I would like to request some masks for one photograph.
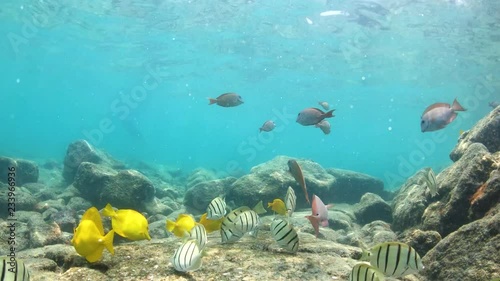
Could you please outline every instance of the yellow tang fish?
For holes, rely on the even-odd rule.
[[[145,240],[143,239],[152,240],[148,232],[148,222],[146,218],[140,213],[134,210],[128,209],[123,209],[115,211],[109,203],[108,203],[102,211],[103,216],[111,217],[112,221],[112,227],[115,232],[119,235],[130,240]]]
[[[175,222],[167,219],[166,224],[166,229],[173,234],[178,237],[184,237],[185,235],[189,235],[189,233],[196,223],[194,219],[191,215],[185,214],[180,214]]]
[[[220,230],[223,219],[224,221],[224,216],[219,219],[215,220],[207,219],[207,213],[204,213],[201,217],[199,223],[203,225],[204,226],[207,233],[209,233]]]
[[[91,207],[85,212],[79,225],[74,231],[74,235],[71,241],[71,243],[74,247],[77,253],[86,258],[87,261],[91,262],[95,262],[101,259],[103,251],[105,247],[111,254],[114,254],[113,243],[114,233],[113,229],[104,236],[104,230],[99,212],[96,207]]]
[[[274,199],[272,203],[268,203],[268,208],[270,208],[275,212],[281,215],[286,215],[287,213],[287,209],[284,202],[280,199]]]

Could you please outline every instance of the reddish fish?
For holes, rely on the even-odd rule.
[[[301,169],[297,162],[292,159],[288,161],[288,163],[289,171],[302,188],[305,195],[306,200],[310,205],[310,202],[304,177]]]
[[[452,105],[445,103],[436,103],[426,108],[422,115],[421,120],[421,132],[427,132],[439,130],[445,128],[449,124],[454,121],[457,115],[456,111],[466,111],[458,102],[455,98]]]
[[[296,122],[304,126],[316,125],[324,119],[334,117],[333,112],[335,109],[331,110],[327,112],[326,113],[321,110],[317,108],[306,108],[299,113],[297,117]]]
[[[215,99],[211,98],[209,100],[209,105],[216,104],[223,107],[234,107],[244,103],[241,96],[235,93],[226,93],[221,95]]]
[[[323,227],[328,227],[329,223],[328,222],[328,208],[332,206],[331,204],[327,205],[325,205],[319,197],[315,195],[313,195],[312,204],[312,215],[306,217],[311,223],[315,231],[315,236],[318,237],[319,233],[319,228],[320,224]]]

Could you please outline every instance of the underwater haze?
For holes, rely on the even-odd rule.
[[[314,160],[324,166],[363,172],[384,180],[386,189],[392,189],[423,167],[430,166],[438,172],[451,162],[448,155],[456,143],[461,130],[467,130],[489,111],[488,102],[499,99],[500,29],[500,2],[492,0],[452,0],[412,1],[408,0],[342,1],[315,0],[303,1],[193,1],[124,0],[120,1],[4,0],[0,2],[0,119],[2,123],[0,154],[29,159],[63,159],[69,143],[81,138],[128,163],[143,161],[190,170],[199,167],[212,168],[226,174],[241,175],[254,166],[280,155]],[[455,98],[466,108],[453,123],[440,131],[421,133],[420,117],[427,106],[437,102],[452,103]],[[327,101],[335,112],[331,122],[331,132],[328,136],[313,126],[302,126],[295,121],[298,113],[306,107],[319,107],[318,101]],[[230,108],[208,105],[208,98],[215,98],[226,92],[235,92],[242,96],[245,104]],[[262,123],[270,119],[276,122],[275,131],[258,133]]]

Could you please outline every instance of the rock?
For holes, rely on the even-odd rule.
[[[189,189],[200,183],[210,181],[218,179],[217,178],[214,172],[212,171],[201,168],[198,168],[193,171],[187,178],[186,183],[187,181],[186,188]]]
[[[108,203],[119,209],[134,209],[140,211],[145,211],[145,205],[153,199],[155,190],[153,184],[145,176],[134,170],[123,170],[118,172],[106,166],[87,162],[81,163],[75,176],[74,185],[80,192],[82,197],[101,209]]]
[[[500,197],[500,171],[497,166],[500,165],[500,153],[497,152],[495,155],[495,160],[497,169],[491,172],[487,181],[477,189],[470,199],[471,205],[469,211],[469,220],[474,220],[483,217],[487,211],[489,211],[498,201]]]
[[[439,233],[435,231],[423,231],[419,229],[415,229],[408,232],[403,233],[398,239],[398,241],[401,241],[409,245],[414,248],[421,257],[422,257],[431,249],[442,239]]]
[[[487,116],[482,119],[470,130],[466,134],[462,134],[457,144],[451,153],[450,157],[453,161],[457,161],[464,155],[471,145],[475,143],[479,143],[483,144],[490,153],[494,153],[500,150],[500,107],[496,107],[495,109],[490,112]]]
[[[392,222],[392,210],[390,205],[386,202],[379,196],[375,194],[371,193],[366,193],[361,197],[361,201],[355,205],[354,209],[354,213],[358,222],[362,225],[369,223],[376,220],[381,220],[390,223]]]
[[[400,231],[417,226],[421,223],[423,214],[428,204],[426,193],[426,187],[419,185],[425,171],[426,170],[420,170],[415,175],[408,179],[404,185],[395,193],[395,196],[392,202],[393,218],[393,222],[392,226],[395,231]],[[439,184],[439,174],[436,180]]]
[[[359,202],[362,196],[368,192],[376,194],[387,200],[390,199],[390,194],[384,190],[384,186],[383,181],[365,174],[347,170],[328,168],[330,169],[326,169],[327,173],[331,175],[336,179],[330,191],[333,195],[332,201],[328,202],[343,202],[353,204]]]
[[[79,211],[80,210],[86,210],[93,206],[92,205],[89,201],[88,201],[81,197],[79,197],[75,196],[77,197],[72,197],[67,204],[67,207],[73,210]]]
[[[35,162],[22,159],[16,159],[0,156],[0,171],[5,171],[4,176],[0,177],[0,181],[7,184],[9,183],[7,175],[7,170],[8,172],[10,167],[15,169],[14,173],[15,185],[19,187],[25,185],[23,184],[37,182],[39,177],[39,173],[38,166]]]
[[[391,241],[396,241],[397,235],[392,231],[390,226],[388,223],[381,221],[374,221],[370,223],[363,226],[361,230],[361,237],[365,244],[369,246],[370,248],[378,244]]]
[[[297,208],[309,206],[305,200],[305,196],[301,188],[289,172],[287,163],[291,158],[284,156],[279,156],[267,162],[256,166],[252,168],[250,174],[244,175],[232,184],[227,195],[227,201],[234,201],[236,206],[253,206],[258,202],[262,200],[264,203],[271,202],[276,198],[284,198],[286,194],[288,186],[294,188],[297,199]],[[318,164],[309,160],[298,160],[305,178],[309,196],[311,200],[313,194],[319,196],[325,204],[331,203],[337,195],[331,192],[331,188],[335,182],[335,178],[329,174]]]
[[[184,204],[189,212],[195,214],[201,214],[206,212],[206,209],[211,201],[218,196],[223,196],[230,185],[237,180],[234,178],[230,177],[228,178],[208,181],[199,183],[187,190],[184,199]]]
[[[50,245],[68,242],[70,241],[64,241],[60,227],[54,222],[50,223],[46,223],[43,219],[41,214],[37,213],[34,213],[28,218],[27,223],[29,231],[29,242],[30,248],[35,248]]]
[[[15,213],[20,210],[27,211],[31,211],[35,210],[36,205],[37,201],[33,195],[26,189],[22,187],[16,187],[14,192],[14,196],[11,196],[10,198],[14,198],[16,204],[12,205],[7,205],[13,201],[9,201],[9,185],[0,183],[0,206],[4,206],[0,208],[0,217],[8,217],[11,213]]]
[[[116,169],[122,169],[126,167],[123,164],[114,159],[106,153],[95,148],[86,141],[84,140],[79,140],[69,144],[64,161],[63,177],[68,183],[72,183],[74,179],[76,173],[81,163],[86,162],[105,165],[111,168]]]
[[[0,219],[0,237],[2,237],[2,247],[0,247],[0,256],[6,256],[9,252],[9,248],[7,245],[8,241],[15,241],[16,245],[16,252],[20,251],[29,247],[29,230],[26,222],[21,221],[20,218],[24,212],[20,211],[16,214],[17,216],[17,220],[15,223],[15,228],[12,228],[12,223],[15,222]]]
[[[155,193],[156,197],[161,199],[162,198],[167,197],[171,197],[169,198],[174,199],[182,197],[182,195],[179,187],[172,186],[167,184],[163,184],[159,186],[157,185],[156,184],[157,187]]]
[[[500,243],[500,204],[497,204],[495,208],[491,210],[489,214],[483,218],[462,226],[457,230],[450,234],[442,240],[424,256],[422,261],[425,267],[421,274],[427,281],[436,280],[459,280],[478,281],[491,280],[496,278],[500,278],[500,273],[497,268],[500,263],[499,247]]]
[[[61,210],[50,214],[49,219],[51,221],[55,222],[63,232],[73,233],[74,230],[77,226],[76,213],[75,209],[65,208]]]
[[[443,194],[439,203],[431,204],[424,212],[422,226],[422,230],[433,230],[437,231],[444,237],[456,230],[461,226],[472,221],[469,217],[469,210],[471,206],[471,199],[475,192],[487,181],[492,170],[496,168],[495,163],[500,159],[495,159],[488,152],[484,145],[477,143],[472,143],[462,157],[450,167],[440,173],[441,178],[439,192]]]

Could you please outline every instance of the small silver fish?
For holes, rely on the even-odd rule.
[[[431,197],[433,197],[438,194],[438,188],[434,171],[433,172],[432,168],[429,168],[427,172],[424,174],[423,179],[431,195]]]
[[[260,223],[260,219],[258,215],[255,211],[251,210],[246,210],[238,215],[235,220],[234,223],[234,228],[240,233],[245,233],[252,232],[256,230]]]
[[[271,224],[271,228],[270,229],[273,237],[280,247],[285,249],[290,252],[295,253],[297,252],[299,245],[299,239],[298,235],[293,226],[283,219],[275,218]]]
[[[217,220],[223,217],[226,213],[226,203],[224,199],[220,197],[215,197],[209,204],[207,208],[207,217],[205,218],[212,220]]]
[[[27,268],[22,260],[16,259],[9,259],[3,256],[0,260],[0,272],[2,273],[0,279],[2,281],[30,281],[30,274]]]
[[[365,263],[357,263],[353,268],[350,276],[349,281],[384,281],[385,279],[383,273],[379,271],[376,267],[374,267],[369,264]]]
[[[296,207],[296,196],[294,191],[292,187],[289,186],[287,192],[285,199],[285,204],[287,211],[287,215],[290,217],[294,211]]]
[[[209,105],[216,104],[223,107],[234,107],[240,105],[244,103],[241,96],[235,93],[226,93],[221,95],[215,99],[211,98],[209,98]]]
[[[330,123],[326,120],[323,120],[321,121],[314,126],[317,127],[321,129],[325,135],[328,135],[331,131],[331,127]]]
[[[406,244],[398,242],[384,242],[373,247],[368,251],[364,251],[361,260],[369,261],[371,265],[375,267],[387,276],[396,278],[411,274],[418,273],[418,271],[424,268],[419,254],[410,246]]]
[[[235,242],[241,238],[244,234],[236,230],[233,226],[235,221],[239,214],[240,214],[247,210],[250,210],[250,208],[246,206],[245,206],[238,208],[228,213],[226,217],[224,219],[221,225],[220,234],[221,232],[221,242],[224,243],[230,243]]]
[[[299,113],[297,117],[296,122],[304,126],[309,126],[318,124],[321,121],[326,118],[329,118],[334,117],[333,112],[335,110],[331,110],[327,112],[326,113],[321,110],[317,108],[306,108]]]
[[[200,251],[202,251],[207,243],[208,242],[206,229],[205,228],[202,224],[198,223],[191,229],[191,230],[189,234],[189,238],[194,239],[197,241],[200,249]]]
[[[439,130],[445,128],[449,124],[454,121],[457,115],[456,111],[466,111],[458,102],[455,98],[452,105],[445,103],[437,103],[433,104],[426,108],[421,117],[421,132],[429,132]]]
[[[271,120],[266,121],[259,129],[260,133],[261,132],[263,131],[268,132],[272,131],[275,127],[276,126],[274,122]]]
[[[188,240],[179,247],[175,252],[172,258],[171,257],[171,262],[174,267],[176,271],[184,272],[195,271],[201,268],[202,262],[202,253],[196,240]]]
[[[319,101],[318,104],[321,105],[324,110],[328,111],[330,107],[328,103],[329,102],[323,101]]]

